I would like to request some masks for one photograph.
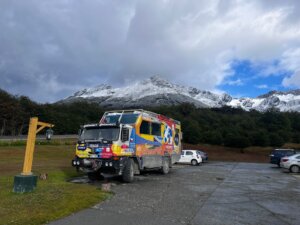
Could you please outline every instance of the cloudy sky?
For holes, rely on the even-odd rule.
[[[53,102],[70,95],[80,89],[106,83],[116,86],[122,86],[157,74],[176,83],[214,91],[225,91],[234,96],[256,96],[271,90],[284,90],[300,88],[300,0],[294,0],[188,0],[184,1],[172,0],[58,0],[0,0],[0,87],[14,94],[25,95],[39,102]]]

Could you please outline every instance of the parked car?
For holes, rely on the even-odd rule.
[[[289,171],[293,173],[297,173],[300,172],[300,154],[296,154],[291,156],[286,156],[282,158],[281,159],[280,166],[285,169],[289,169]]]
[[[179,163],[189,163],[193,165],[194,166],[198,165],[202,162],[202,158],[200,154],[199,155],[198,150],[182,150],[180,158],[178,162]]]
[[[198,154],[200,154],[201,158],[202,158],[202,162],[204,162],[208,161],[208,154],[205,152],[201,150],[197,150]]]
[[[293,155],[297,153],[294,149],[275,149],[271,152],[270,157],[270,162],[271,164],[275,164],[279,166],[280,168],[280,162],[282,157],[289,156]]]

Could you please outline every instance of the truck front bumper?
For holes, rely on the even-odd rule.
[[[105,173],[110,173],[122,175],[121,174],[124,164],[124,159],[121,158],[117,160],[110,159],[106,159],[84,158],[83,159],[79,158],[76,158],[72,160],[72,166],[84,172],[92,172],[100,170],[98,171]]]

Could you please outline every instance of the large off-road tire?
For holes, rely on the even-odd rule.
[[[168,174],[170,170],[170,163],[169,159],[164,159],[162,163],[161,173],[164,174]]]
[[[123,170],[122,176],[122,180],[127,183],[129,183],[133,182],[134,178],[134,161],[132,159],[128,159]]]
[[[299,166],[295,165],[294,165],[290,167],[290,172],[295,173],[299,173],[300,171],[300,170]]]

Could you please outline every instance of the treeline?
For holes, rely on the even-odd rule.
[[[230,147],[244,148],[250,146],[274,146],[279,147],[288,142],[300,143],[300,114],[296,112],[280,112],[274,109],[268,111],[263,113],[254,110],[249,112],[239,109],[228,107],[208,109],[198,109],[194,106],[189,104],[178,105],[180,106],[166,107],[161,107],[152,110],[177,119],[182,122],[184,141],[192,144],[201,143],[207,143],[217,145],[224,145]]]
[[[288,142],[300,143],[300,114],[296,112],[279,112],[275,110],[270,110],[264,113],[253,111],[247,112],[240,109],[236,109],[228,107],[209,109],[199,109],[189,103],[176,106],[164,106],[147,109],[179,120],[182,124],[184,141],[191,144],[204,143],[241,148],[249,146],[277,146],[279,147]],[[55,134],[73,134],[77,133],[79,126],[86,123],[97,123],[105,110],[95,103],[77,102],[66,104],[39,104],[32,101],[27,97],[23,96],[13,96],[4,91],[0,90],[0,135],[18,135],[27,134],[29,118],[33,116],[38,116],[41,121],[47,122],[55,124]]]
[[[100,118],[104,111],[97,105],[99,104],[91,103],[79,102],[71,104],[39,104],[32,101],[27,97],[23,96],[13,96],[2,90],[0,90],[0,136],[7,135],[11,136],[27,134],[28,130],[29,118],[34,116],[38,117],[40,121],[47,122],[55,124],[54,130],[55,134],[76,134],[80,126],[85,123],[95,123],[99,122]]]

